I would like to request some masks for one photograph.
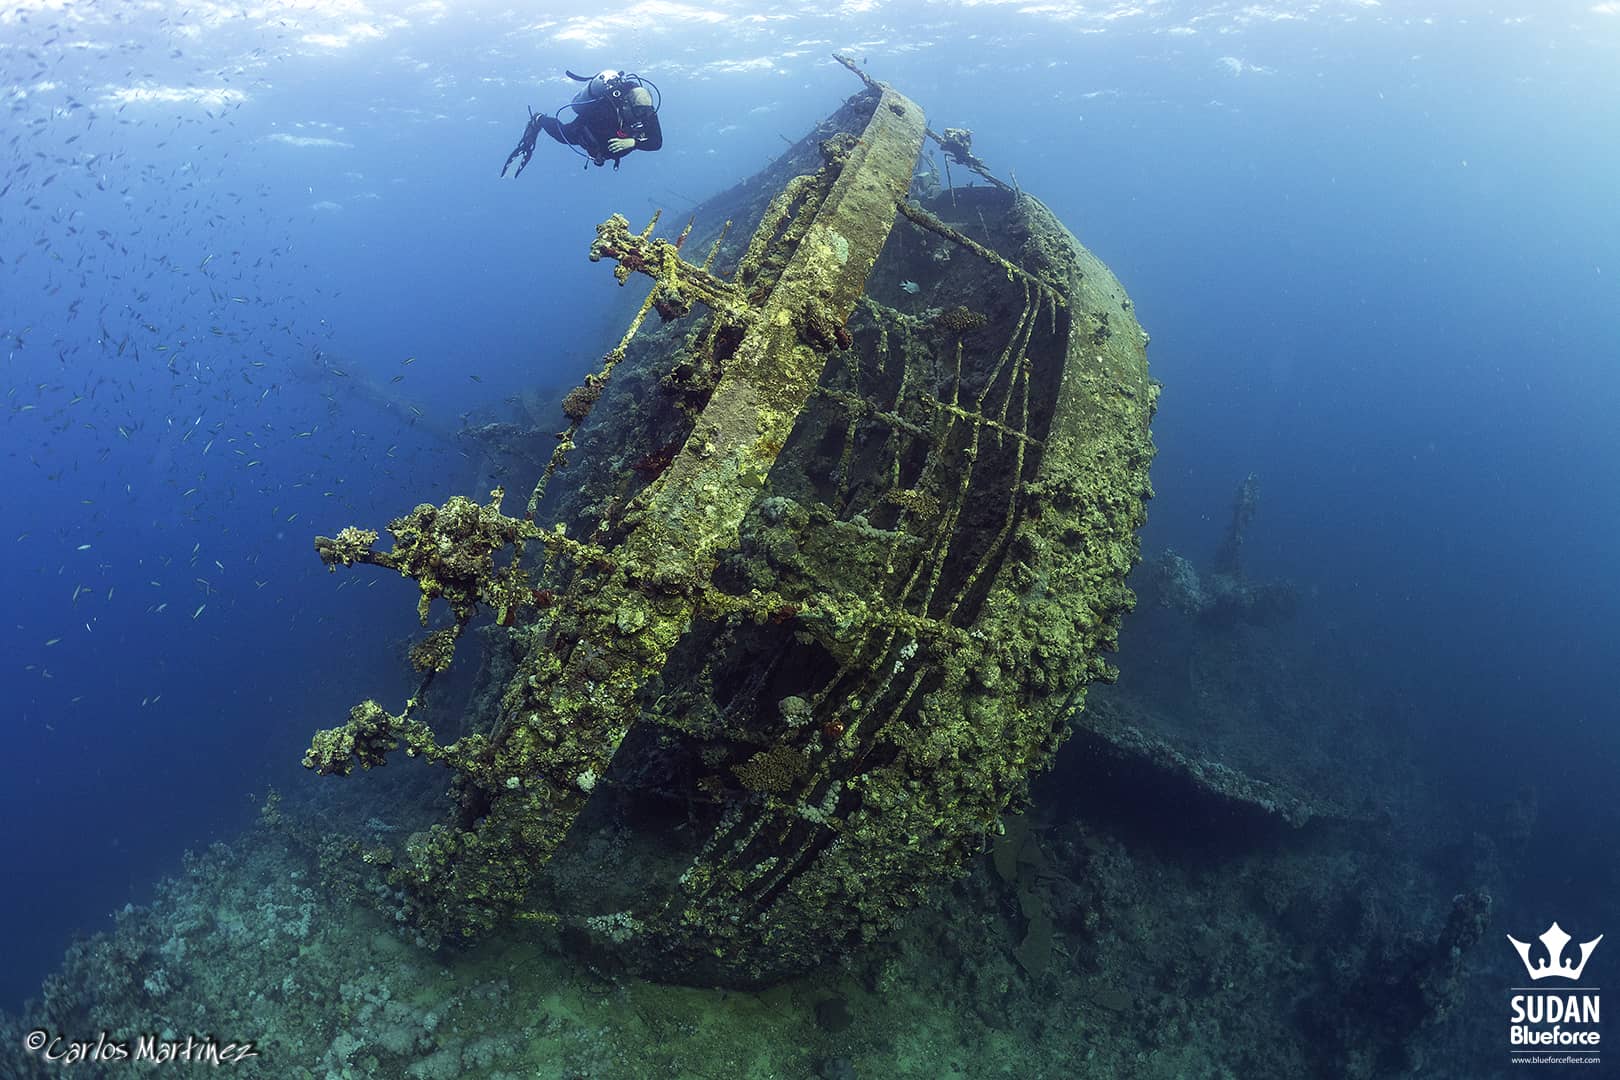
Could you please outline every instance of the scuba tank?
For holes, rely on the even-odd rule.
[[[575,116],[584,116],[588,109],[611,108],[617,133],[622,137],[638,131],[644,126],[627,118],[635,116],[630,110],[633,105],[650,103],[656,115],[661,105],[661,95],[654,84],[638,75],[622,73],[612,69],[605,69],[592,76],[584,76],[565,69],[565,74],[572,80],[585,84],[568,103],[558,110],[559,120],[564,110],[573,110]],[[574,145],[575,152],[591,159],[597,165],[603,164],[601,153]],[[617,170],[619,160],[615,157],[614,165]],[[642,100],[636,101],[638,89]]]
[[[568,105],[577,111],[581,106],[604,99],[609,99],[617,111],[629,103],[633,89],[649,90],[649,96],[654,98],[652,105],[654,112],[658,112],[661,105],[661,94],[655,84],[634,73],[623,73],[610,69],[605,69],[592,76],[579,75],[569,70],[564,70],[568,78],[585,84]]]
[[[593,76],[580,76],[570,71],[565,72],[569,78],[586,83],[574,96],[570,104],[577,111],[579,107],[609,96],[614,93],[610,88],[620,80],[619,72],[611,70],[604,70]]]

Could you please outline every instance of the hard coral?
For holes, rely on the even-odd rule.
[[[572,420],[579,421],[585,419],[602,393],[601,383],[588,376],[586,381],[569,392],[562,404],[563,412]]]
[[[958,333],[965,333],[984,327],[988,321],[985,316],[962,305],[958,305],[939,314],[934,321],[939,327]]]
[[[769,750],[756,753],[744,763],[732,766],[732,770],[743,784],[751,790],[775,793],[785,792],[806,773],[808,766],[807,758],[802,751],[779,744]]]
[[[410,650],[410,662],[413,668],[420,672],[442,672],[450,666],[458,633],[455,629],[445,628],[430,633]]]

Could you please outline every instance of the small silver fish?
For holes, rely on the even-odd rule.
[[[915,295],[920,291],[920,287],[916,282],[909,280],[903,280],[900,284],[900,288],[909,294]]]

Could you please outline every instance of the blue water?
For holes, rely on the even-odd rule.
[[[267,784],[302,784],[301,749],[360,697],[399,698],[406,688],[396,642],[412,628],[409,585],[380,575],[328,575],[313,556],[312,534],[386,519],[466,487],[467,462],[451,437],[461,415],[526,390],[572,384],[613,340],[611,275],[584,260],[595,222],[621,210],[639,227],[657,205],[675,212],[755,170],[858,87],[827,55],[844,48],[925,107],[934,126],[972,127],[978,153],[1051,205],[1133,293],[1163,392],[1147,548],[1208,549],[1243,475],[1260,474],[1265,502],[1249,565],[1300,582],[1322,650],[1364,670],[1369,689],[1414,700],[1429,750],[1424,772],[1462,802],[1501,803],[1527,783],[1540,789],[1539,866],[1522,868],[1521,910],[1597,933],[1613,925],[1617,657],[1620,653],[1620,461],[1612,426],[1620,395],[1620,138],[1620,4],[1422,5],[1402,2],[897,5],[562,6],[525,18],[493,5],[357,5],[338,17],[276,2],[244,14],[191,4],[25,3],[0,10],[0,333],[5,729],[0,832],[0,1002],[15,1006],[57,962],[72,933],[97,929],[193,848],[239,829]],[[553,110],[572,95],[563,68],[639,70],[662,87],[665,149],[598,171],[544,140],[520,180],[495,177],[531,106]],[[351,389],[362,382],[394,396],[387,406]]]

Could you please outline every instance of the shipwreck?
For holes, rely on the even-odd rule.
[[[403,919],[428,941],[458,941],[526,925],[557,928],[569,941],[668,980],[734,985],[768,984],[872,938],[989,846],[1066,737],[1089,684],[1113,675],[1105,658],[1134,599],[1126,586],[1148,500],[1155,399],[1143,332],[1122,286],[1037,198],[992,175],[960,129],[935,134],[915,101],[862,75],[863,89],[761,173],[703,204],[674,236],[615,217],[599,225],[588,256],[651,288],[599,368],[565,398],[554,450],[527,492],[422,505],[387,525],[391,545],[363,526],[315,540],[329,567],[369,563],[415,580],[425,635],[410,652],[420,686],[405,702],[357,704],[344,725],[316,734],[304,764],[329,775],[380,765],[398,750],[450,769],[450,815],[396,843],[355,844],[357,872],[381,876]],[[433,686],[473,626],[485,650],[479,691],[450,706]]]

